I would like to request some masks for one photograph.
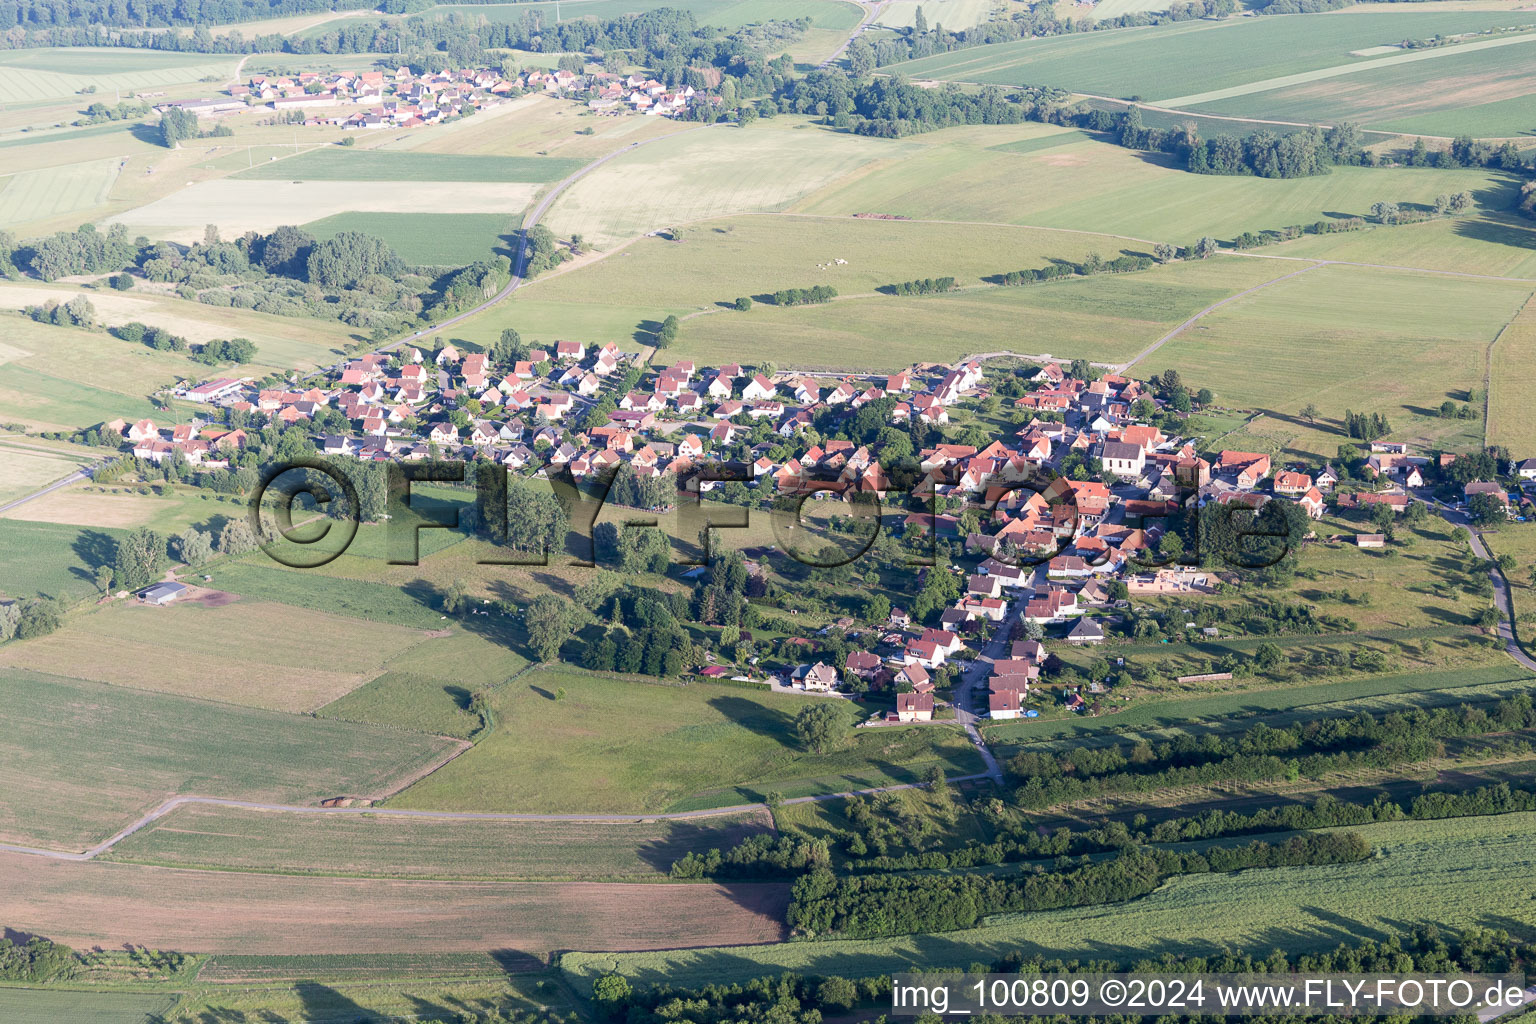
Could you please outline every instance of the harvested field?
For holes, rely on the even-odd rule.
[[[107,223],[124,223],[133,231],[145,231],[175,240],[199,240],[207,223],[216,223],[227,238],[249,230],[269,231],[281,224],[303,223],[346,212],[415,213],[428,207],[436,213],[519,213],[528,205],[538,186],[519,182],[493,183],[459,182],[449,187],[433,182],[393,182],[386,188],[375,182],[335,181],[243,181],[226,179],[196,183],[172,195],[111,218]]]
[[[337,795],[378,797],[394,790],[454,750],[454,741],[391,729],[289,715],[11,669],[0,674],[0,707],[4,707],[6,728],[0,732],[0,842],[80,850],[104,839],[173,795],[196,794],[309,805]]]
[[[366,623],[270,602],[246,600],[233,607],[223,603],[179,603],[160,608],[124,602],[75,620],[49,636],[0,648],[0,666],[60,674],[106,683],[280,711],[313,711],[358,687],[379,671],[388,659],[426,640],[424,632],[390,625]]]
[[[423,882],[294,877],[181,870],[102,862],[68,863],[19,854],[0,854],[0,918],[13,928],[43,934],[76,947],[146,944],[154,948],[199,950],[217,953],[305,954],[433,951],[446,953],[490,950],[537,955],[568,948],[652,949],[773,942],[782,939],[788,884],[645,885],[598,883]]]
[[[557,180],[580,168],[583,162],[575,159],[528,157],[503,157],[441,153],[325,148],[306,152],[298,156],[266,163],[234,175],[236,179],[283,181],[313,181],[388,182],[391,189],[403,182],[545,182]]]
[[[672,862],[691,850],[728,847],[772,827],[767,811],[681,821],[617,822],[445,820],[379,815],[306,815],[187,804],[116,846],[108,856],[111,860],[184,867],[206,867],[267,873],[432,879],[657,880],[666,876]]]

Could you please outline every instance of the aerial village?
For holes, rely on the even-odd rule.
[[[720,97],[685,86],[672,90],[645,75],[534,69],[512,74],[489,68],[453,70],[415,74],[403,65],[391,72],[377,70],[328,72],[304,71],[289,75],[254,74],[243,84],[232,85],[224,96],[168,102],[156,108],[162,112],[174,108],[201,117],[216,118],[264,106],[296,123],[356,130],[427,126],[496,106],[510,99],[532,93],[584,101],[596,113],[674,117],[685,114],[698,103],[720,104]]]
[[[810,488],[818,499],[844,500],[871,491],[884,502],[892,488],[876,448],[807,431],[814,424],[849,420],[869,403],[888,399],[890,425],[923,423],[937,439],[951,412],[993,399],[999,374],[1015,381],[1005,402],[1018,429],[983,446],[939,442],[915,452],[922,478],[916,489],[940,498],[943,511],[899,515],[899,530],[945,540],[952,563],[928,569],[958,575],[960,596],[933,623],[916,622],[902,607],[860,632],[850,618],[836,623],[861,644],[838,665],[812,659],[771,682],[807,693],[894,691],[889,724],[935,720],[936,712],[1007,719],[1036,714],[1026,706],[1051,647],[1102,644],[1106,623],[1138,597],[1212,593],[1222,582],[1212,570],[1156,556],[1167,516],[1212,502],[1258,508],[1271,501],[1293,501],[1313,521],[1334,509],[1381,504],[1400,515],[1432,462],[1390,441],[1371,444],[1363,474],[1376,480],[1374,490],[1334,493],[1341,476],[1330,466],[1276,465],[1267,454],[1226,450],[1200,453],[1194,439],[1171,436],[1132,413],[1168,424],[1167,403],[1145,382],[1094,369],[1078,378],[1057,362],[992,368],[970,359],[951,366],[926,362],[892,374],[827,377],[730,365],[703,368],[684,358],[656,370],[620,348],[561,341],[503,364],[439,341],[436,350],[408,347],[361,356],[288,390],[230,377],[178,385],[172,396],[197,413],[180,425],[115,421],[101,429],[122,435],[122,448],[144,464],[180,463],[203,471],[227,467],[253,426],[346,425],[346,430],[313,428],[312,441],[323,455],[370,461],[487,460],[527,478],[569,474],[579,485],[627,464],[636,476],[706,493],[723,485],[700,470],[724,462],[740,467],[756,502]],[[1494,482],[1472,482],[1463,496],[1496,495],[1512,517],[1528,514],[1531,501]],[[1510,474],[1536,490],[1536,458],[1511,466]],[[1070,711],[1087,710],[1090,697],[1073,689],[1058,696]],[[701,675],[728,676],[740,669],[707,664]],[[1381,535],[1360,534],[1351,543],[1380,547]],[[957,702],[943,704],[941,679]],[[1048,487],[1018,486],[1043,476]],[[974,707],[957,708],[961,689]]]

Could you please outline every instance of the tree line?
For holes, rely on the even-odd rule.
[[[1125,850],[1113,858],[1062,870],[1025,872],[1010,876],[990,874],[929,875],[885,874],[838,877],[823,868],[814,870],[795,881],[787,917],[790,927],[806,935],[862,938],[950,931],[974,927],[985,914],[1038,911],[1115,903],[1144,896],[1173,876],[1271,867],[1357,863],[1374,856],[1374,848],[1362,835],[1352,833],[1309,833],[1273,843],[1255,841],[1239,847],[1212,847],[1200,852],[1137,848]]]

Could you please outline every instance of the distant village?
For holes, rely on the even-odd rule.
[[[199,117],[222,117],[264,105],[277,113],[299,112],[305,125],[361,130],[428,125],[498,105],[513,97],[534,93],[584,100],[591,110],[602,113],[634,113],[652,116],[679,116],[700,103],[720,104],[720,97],[686,86],[675,90],[641,74],[621,75],[607,72],[577,73],[567,70],[531,70],[508,76],[496,69],[468,69],[416,74],[403,65],[392,71],[299,72],[291,75],[252,75],[245,84],[232,85],[225,96],[162,103],[157,110],[178,109]]]
[[[898,607],[870,634],[879,640],[849,655],[843,668],[821,662],[798,666],[787,686],[830,694],[859,676],[862,688],[897,690],[892,722],[928,721],[935,717],[935,672],[957,658],[970,664],[991,644],[985,712],[997,720],[1032,715],[1025,705],[1047,656],[1043,639],[1079,646],[1104,642],[1103,616],[1137,597],[1212,593],[1220,581],[1210,570],[1154,558],[1164,518],[1184,507],[1237,503],[1257,509],[1272,501],[1293,501],[1314,521],[1328,508],[1380,504],[1404,512],[1430,461],[1393,442],[1371,443],[1365,470],[1378,489],[1333,494],[1341,479],[1332,467],[1276,466],[1267,454],[1225,450],[1201,457],[1194,442],[1135,419],[1131,410],[1166,407],[1145,383],[1112,372],[1087,381],[1052,362],[1029,372],[1026,393],[1008,399],[1022,426],[983,447],[942,442],[916,452],[924,490],[945,499],[943,512],[906,514],[900,529],[934,534],[978,562],[965,575],[961,596],[927,629]],[[567,472],[580,483],[626,463],[640,479],[667,479],[705,493],[723,485],[699,473],[708,463],[744,462],[750,488],[837,499],[868,491],[884,499],[891,487],[876,450],[839,439],[796,440],[825,412],[850,415],[872,402],[890,398],[890,423],[946,424],[951,410],[992,395],[981,363],[922,364],[891,374],[828,377],[796,372],[767,373],[734,364],[703,368],[684,358],[660,369],[646,368],[616,346],[562,341],[503,366],[448,344],[431,353],[412,347],[354,358],[304,390],[265,389],[249,379],[228,377],[180,385],[172,397],[209,410],[185,425],[116,421],[101,428],[119,433],[132,457],[154,465],[176,459],[202,469],[223,469],[247,441],[246,425],[303,425],[332,409],[351,429],[313,435],[322,454],[364,460],[485,459],[529,478]],[[1096,480],[1057,475],[1044,491],[1013,485],[1096,458]],[[1513,516],[1529,509],[1495,482],[1473,482],[1465,495],[1495,494]],[[743,448],[755,424],[766,421],[772,439]],[[1536,482],[1536,458],[1512,468],[1523,480]],[[1072,711],[1087,707],[1081,692],[1063,696]],[[1381,546],[1380,535],[1360,534],[1359,547]],[[978,512],[968,533],[956,508]],[[729,674],[724,666],[706,666],[705,675]],[[603,398],[605,416],[591,415]]]

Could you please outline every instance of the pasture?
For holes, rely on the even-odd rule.
[[[337,795],[383,796],[453,749],[449,740],[344,722],[321,720],[11,669],[0,676],[7,726],[0,738],[0,835],[6,841],[76,850],[100,840],[173,795],[193,793],[285,803],[311,803]],[[24,640],[6,648],[8,656],[32,643]]]
[[[1516,814],[1491,817],[1378,824],[1355,828],[1386,854],[1360,864],[1266,869],[1172,878],[1148,896],[1125,903],[989,918],[981,927],[963,931],[875,940],[794,942],[753,949],[748,957],[735,950],[693,950],[636,954],[570,953],[561,958],[561,968],[583,994],[604,971],[617,970],[633,983],[690,986],[737,983],[785,970],[859,978],[904,969],[962,968],[1016,951],[1069,959],[1086,956],[1128,964],[1165,953],[1200,955],[1231,949],[1282,949],[1290,952],[1321,951],[1351,940],[1400,933],[1411,924],[1431,921],[1450,928],[1491,924],[1527,931],[1536,927],[1536,904],[1508,896],[1536,865],[1536,814]]]
[[[1187,379],[1213,388],[1227,404],[1250,408],[1264,414],[1263,428],[1286,454],[1332,457],[1345,438],[1337,428],[1345,410],[1385,413],[1394,427],[1393,437],[1421,446],[1463,448],[1482,440],[1477,421],[1439,419],[1437,410],[1444,400],[1464,401],[1469,389],[1483,385],[1486,348],[1533,293],[1530,283],[1470,279],[1345,266],[1321,266],[1219,309],[1173,340],[1136,369],[1142,373],[1174,367]],[[1310,401],[1322,414],[1316,424],[1299,419],[1298,411]]]
[[[0,514],[3,518],[30,522],[125,529],[148,526],[164,534],[180,532],[201,521],[204,529],[222,527],[225,518],[243,514],[244,509],[223,507],[205,492],[171,490],[160,494],[140,494],[135,486],[100,486],[88,483],[77,483],[54,491]]]
[[[40,430],[73,430],[94,426],[108,419],[119,417],[131,420],[152,415],[157,411],[145,398],[107,391],[78,381],[66,367],[55,365],[54,372],[43,371],[18,361],[0,363],[0,419]]]
[[[1498,336],[1491,351],[1487,439],[1490,444],[1504,445],[1519,459],[1524,460],[1526,452],[1536,450],[1536,384],[1526,370],[1536,364],[1536,302],[1529,302]]]
[[[421,881],[307,877],[169,869],[111,862],[59,863],[20,854],[0,854],[0,916],[15,928],[49,936],[78,948],[136,943],[155,948],[250,954],[411,953],[426,949],[441,953],[494,951],[521,963],[525,955],[586,946],[632,949],[772,942],[782,938],[788,884],[670,885],[576,882]]]
[[[571,668],[532,671],[492,693],[491,703],[500,727],[472,750],[392,800],[390,806],[442,810],[628,812],[699,809],[759,801],[771,789],[793,796],[920,780],[926,767],[938,763],[954,776],[978,771],[978,759],[962,734],[948,725],[850,732],[840,748],[820,755],[802,749],[793,734],[793,714],[817,698],[772,694],[724,685],[651,683],[593,675]]]
[[[1441,219],[1391,228],[1306,237],[1266,251],[1289,256],[1316,257],[1344,261],[1529,279],[1536,283],[1536,223],[1523,221],[1505,212],[1509,204],[1503,201],[1506,187],[1496,182],[1490,188],[1473,190],[1481,205],[1471,216]]]
[[[123,163],[118,157],[26,171],[7,176],[0,188],[0,226],[11,227],[47,218],[94,208],[106,202]]]
[[[548,214],[547,223],[561,237],[576,231],[598,247],[695,221],[754,211],[777,211],[817,189],[876,160],[898,156],[909,143],[856,137],[813,126],[800,117],[778,117],[743,128],[725,125],[691,128],[616,158],[579,180],[558,198]]]
[[[875,24],[883,27],[899,29],[909,28],[914,25],[917,11],[920,6],[929,27],[941,25],[947,30],[956,31],[971,28],[984,22],[992,15],[994,4],[988,0],[893,0],[886,7]]]
[[[0,504],[21,496],[68,475],[78,469],[81,462],[60,453],[0,442],[0,482]]]
[[[50,301],[63,302],[83,293],[96,309],[99,321],[112,327],[135,321],[163,327],[199,345],[215,338],[245,337],[257,346],[256,362],[239,372],[273,369],[307,370],[334,360],[354,338],[351,328],[338,322],[302,317],[286,317],[180,299],[174,295],[140,289],[126,293],[103,289],[85,292],[75,286],[0,283],[0,303],[13,308]],[[57,373],[67,364],[69,381],[137,398],[186,376],[200,378],[233,372],[233,367],[213,368],[191,361],[185,354],[158,351],[104,334],[54,327],[19,318],[7,324],[4,361],[46,373]],[[86,425],[129,414],[105,404]]]
[[[668,356],[695,358],[701,365],[748,358],[767,347],[780,367],[889,370],[927,359],[953,360],[963,356],[1007,349],[1025,354],[1119,362],[1128,359],[1200,309],[1275,275],[1275,268],[1222,266],[1209,263],[1181,263],[1133,275],[1111,275],[1014,288],[988,287],[948,295],[910,298],[883,296],[838,300],[828,305],[785,309],[759,307],[746,314],[727,312],[686,320]]]
[[[176,996],[168,994],[145,994],[121,992],[92,992],[49,989],[0,988],[0,1018],[11,1024],[153,1024],[176,1004]]]
[[[286,181],[221,179],[194,183],[170,195],[109,218],[106,223],[124,223],[130,230],[181,242],[200,239],[207,224],[216,224],[227,238],[248,230],[269,231],[282,224],[303,223],[346,212],[412,214],[428,207],[437,213],[520,214],[536,192],[535,184],[518,182],[461,182],[450,187],[428,182],[391,183],[390,187],[363,187],[347,181]]]
[[[363,232],[380,238],[392,247],[406,263],[421,266],[444,267],[461,266],[480,260],[488,260],[498,251],[515,253],[514,233],[518,222],[516,217],[508,214],[367,213],[347,212],[299,225],[317,239],[327,239],[345,231]]]
[[[0,104],[34,104],[52,100],[68,100],[89,86],[110,95],[119,90],[126,96],[143,89],[160,89],[177,84],[192,83],[213,75],[222,81],[232,72],[239,58],[128,49],[81,48],[12,50],[0,56]]]
[[[938,79],[1004,85],[1051,85],[1082,93],[1113,97],[1182,97],[1320,69],[1389,59],[1351,57],[1351,51],[1414,37],[1461,33],[1521,23],[1522,15],[1489,11],[1382,12],[1374,10],[1292,18],[1253,18],[1184,22],[1168,25],[1000,43],[959,50],[890,66],[889,71],[915,79]]]
[[[862,174],[834,183],[793,207],[794,212],[831,215],[878,213],[915,218],[1025,225],[1125,235],[1151,242],[1169,241],[1179,245],[1204,233],[1226,240],[1244,231],[1311,223],[1341,214],[1364,216],[1378,200],[1429,204],[1440,193],[1467,190],[1475,193],[1485,212],[1509,208],[1517,185],[1507,176],[1484,170],[1428,170],[1405,168],[1336,168],[1328,175],[1288,179],[1195,175],[1173,165],[1171,157],[1127,150],[1073,129],[1037,124],[950,128],[924,135]],[[1516,264],[1530,253],[1514,253],[1500,243],[1486,246],[1489,258]],[[1207,133],[1233,129],[1207,124]]]
[[[672,862],[691,850],[728,847],[773,827],[767,811],[683,821],[601,822],[437,820],[387,815],[304,815],[187,805],[130,838],[110,853],[111,860],[168,866],[282,874],[393,878],[487,880],[664,880]]]
[[[0,666],[52,673],[133,688],[277,711],[309,713],[352,691],[379,672],[391,658],[428,639],[424,632],[383,624],[371,624],[269,602],[239,601],[215,606],[187,602],[159,608],[121,602],[77,618],[49,636],[0,648]]]
[[[124,531],[86,529],[71,525],[25,521],[8,517],[0,519],[0,579],[3,583],[3,595],[8,598],[28,597],[43,594],[72,603],[100,593],[93,580],[96,567],[112,559],[115,549],[111,543]]]
[[[327,147],[310,150],[293,157],[267,162],[233,175],[234,179],[369,182],[410,182],[541,183],[557,180],[578,169],[583,161],[563,158],[511,157]]]

